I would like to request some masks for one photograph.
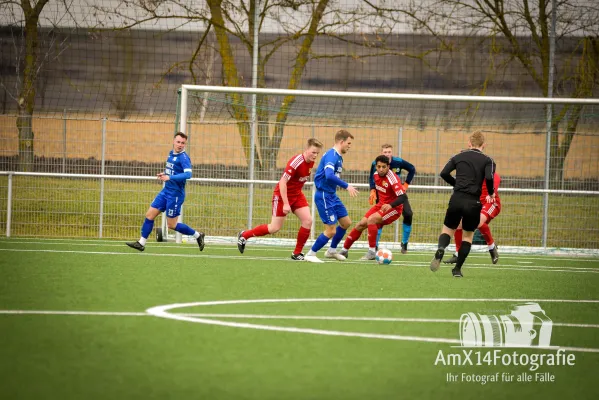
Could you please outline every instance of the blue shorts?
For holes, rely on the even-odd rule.
[[[170,218],[178,217],[181,213],[181,208],[183,204],[185,198],[185,194],[174,194],[166,192],[163,189],[156,197],[151,204],[151,207],[155,208],[161,211],[161,212],[165,212],[167,217]]]
[[[315,204],[321,219],[324,224],[329,225],[333,225],[337,223],[338,219],[348,216],[347,209],[336,194],[327,193],[317,190],[315,194]]]

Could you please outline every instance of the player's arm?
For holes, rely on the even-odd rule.
[[[392,188],[394,192],[397,197],[395,200],[388,204],[386,204],[381,207],[381,211],[386,212],[393,208],[397,207],[402,204],[407,200],[407,196],[404,189],[398,176],[396,176],[397,182]]]
[[[181,182],[191,178],[192,176],[192,168],[191,163],[189,159],[185,157],[181,162],[181,166],[183,169],[183,173],[171,175],[167,175],[163,173],[158,174],[158,178],[163,181],[171,180],[177,182]]]
[[[325,173],[325,179],[331,183],[333,183],[338,186],[342,187],[344,189],[348,190],[350,196],[354,197],[358,195],[357,189],[351,185],[337,177],[334,172],[334,168],[332,164],[327,164],[324,169]]]
[[[440,177],[453,187],[454,185],[455,187],[456,182],[455,178],[451,175],[451,172],[455,170],[456,168],[455,162],[453,156],[447,163],[444,167],[440,173]]]
[[[373,205],[376,201],[376,191],[375,186],[374,175],[376,172],[376,163],[373,161],[371,166],[369,178],[370,193],[369,196],[369,204]]]
[[[288,198],[287,191],[287,183],[289,178],[286,177],[286,173],[285,175],[284,173],[279,182],[279,191],[281,195],[281,197],[283,201],[283,211],[286,215],[287,214],[291,211],[291,209]]]
[[[494,198],[495,191],[494,180],[494,176],[495,166],[491,158],[488,158],[488,160],[485,166],[485,178],[488,194],[490,197]]]
[[[414,165],[410,163],[403,159],[394,157],[390,164],[390,168],[393,169],[399,168],[407,171],[407,174],[405,182],[409,185],[412,181],[416,173],[416,169]]]

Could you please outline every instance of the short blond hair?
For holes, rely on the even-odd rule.
[[[335,143],[343,141],[345,141],[349,138],[355,139],[354,138],[354,136],[346,130],[342,129],[338,131],[335,136]]]
[[[381,150],[383,150],[388,148],[392,148],[394,147],[390,144],[386,143],[381,146]]]
[[[470,136],[469,140],[471,145],[478,148],[482,146],[485,142],[485,138],[482,132],[480,131],[476,131]]]
[[[307,148],[312,147],[322,148],[323,146],[323,145],[318,139],[314,138],[310,138],[307,142]]]

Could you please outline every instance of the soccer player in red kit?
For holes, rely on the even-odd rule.
[[[238,250],[243,253],[248,239],[275,233],[281,229],[287,215],[292,212],[300,219],[301,223],[297,238],[296,247],[291,256],[293,260],[303,261],[305,255],[301,252],[310,234],[312,222],[309,205],[302,191],[303,186],[309,178],[316,159],[324,145],[315,138],[310,138],[304,152],[293,157],[288,162],[282,176],[274,190],[272,200],[272,218],[270,224],[259,225],[249,230],[238,232]]]
[[[394,172],[389,169],[389,158],[384,155],[380,155],[375,160],[376,172],[373,174],[375,186],[378,196],[379,202],[370,208],[346,238],[343,249],[338,252],[346,258],[349,250],[355,241],[358,240],[364,230],[368,230],[369,251],[361,258],[364,260],[374,260],[378,229],[382,226],[390,224],[399,218],[402,214],[403,208],[403,204],[407,199],[405,192],[400,179]]]
[[[490,229],[488,225],[501,211],[501,204],[498,190],[501,180],[499,175],[495,171],[494,176],[495,202],[487,203],[485,199],[488,193],[485,181],[483,179],[482,190],[480,200],[483,205],[480,214],[480,220],[478,228],[488,246],[488,248],[493,264],[497,263],[499,257],[497,247],[494,242]],[[443,262],[449,264],[457,263],[457,255],[462,243],[462,228],[460,224],[454,235],[456,246],[456,253],[448,260]]]

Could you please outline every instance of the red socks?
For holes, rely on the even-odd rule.
[[[242,235],[245,239],[248,239],[252,237],[256,237],[268,235],[269,233],[267,224],[265,224],[257,226],[250,230],[244,231]]]
[[[301,253],[304,246],[309,237],[310,233],[311,230],[300,226],[298,233],[296,245],[294,252],[294,254],[298,254]]]

